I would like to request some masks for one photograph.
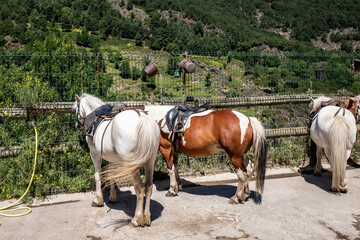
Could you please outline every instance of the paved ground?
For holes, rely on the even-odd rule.
[[[351,239],[360,239],[360,168],[347,170],[349,192],[345,194],[335,194],[328,191],[331,183],[331,173],[326,173],[321,177],[316,177],[312,175],[294,176],[294,172],[284,169],[268,171],[271,179],[265,180],[265,192],[259,199],[253,191],[249,200],[240,205],[231,205],[227,203],[229,197],[233,195],[236,189],[236,183],[227,183],[233,180],[236,174],[223,174],[211,177],[187,179],[188,186],[180,193],[178,197],[168,198],[164,196],[166,191],[163,187],[169,183],[156,183],[157,190],[153,194],[151,202],[152,226],[143,228],[132,228],[127,225],[134,213],[135,205],[135,196],[131,188],[125,188],[118,192],[119,203],[113,204],[107,204],[101,208],[95,208],[90,206],[94,196],[92,192],[52,196],[41,202],[39,206],[33,208],[33,212],[27,216],[16,218],[8,218],[0,217],[3,224],[0,228],[0,239],[88,239],[92,240],[119,239],[239,239]],[[193,186],[199,182],[213,183],[219,180],[223,182],[217,185]],[[250,182],[250,189],[254,190],[254,182]],[[0,202],[0,206],[5,206],[7,202]],[[279,173],[286,178],[277,178]]]

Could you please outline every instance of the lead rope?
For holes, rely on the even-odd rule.
[[[35,134],[35,153],[34,157],[33,170],[31,178],[27,188],[23,195],[15,202],[14,203],[2,208],[0,208],[0,216],[9,217],[17,217],[24,216],[30,213],[31,213],[32,209],[31,208],[26,206],[22,207],[12,208],[16,205],[22,200],[29,190],[33,180],[36,166],[37,154],[38,139],[37,134],[37,130],[36,126],[34,122],[32,122],[32,126],[34,130]],[[20,210],[25,210],[23,209],[27,210],[26,212],[18,214],[7,214],[3,212],[17,211]],[[1,227],[2,223],[0,220],[0,225]]]

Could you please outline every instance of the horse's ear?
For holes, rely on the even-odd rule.
[[[313,102],[314,104],[314,100],[310,95],[309,98],[312,104]]]
[[[355,103],[357,102],[357,99],[352,97],[346,100],[345,101],[345,107],[346,109],[350,109],[354,104]]]
[[[79,102],[80,98],[76,93],[75,98],[77,102],[78,100]]]

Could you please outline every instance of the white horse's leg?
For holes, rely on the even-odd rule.
[[[178,185],[176,177],[176,171],[175,164],[173,164],[171,168],[170,170],[169,168],[170,185],[170,187],[167,193],[166,194],[167,197],[176,196],[177,196],[178,191],[179,193]]]
[[[144,221],[144,215],[143,206],[145,191],[145,187],[141,178],[140,173],[138,170],[133,176],[132,179],[132,183],[133,183],[136,194],[137,200],[135,214],[133,218],[130,223],[130,225],[135,227],[140,226],[144,226],[145,222]]]
[[[341,173],[340,178],[341,179],[340,186],[340,192],[345,193],[347,193],[348,189],[347,185],[346,172],[347,158],[348,160],[352,152],[352,150],[347,150],[346,160],[344,162],[344,171]]]
[[[235,195],[229,199],[229,203],[232,204],[244,203],[244,202],[249,195],[250,195],[250,191],[248,185],[247,175],[246,172],[245,172],[239,168],[237,171],[238,183],[237,189]]]
[[[322,148],[317,145],[316,146],[316,159],[317,157],[316,167],[314,171],[314,174],[318,176],[321,176],[322,167],[321,160],[323,156],[323,148]]]
[[[94,165],[95,171],[95,175],[96,189],[95,198],[93,201],[92,206],[99,207],[103,206],[104,205],[103,194],[101,188],[101,177],[100,179],[101,164],[102,160],[100,156],[96,153],[90,152],[90,155],[92,159]]]
[[[117,203],[117,197],[116,193],[115,184],[113,183],[111,183],[110,187],[110,191],[109,202],[115,203],[116,201]]]
[[[147,163],[145,167],[145,192],[146,200],[145,204],[144,215],[145,225],[150,226],[151,224],[151,220],[150,203],[153,187],[153,179],[154,167],[156,156],[154,156],[154,158],[147,162]]]

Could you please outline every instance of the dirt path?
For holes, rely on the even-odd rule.
[[[235,183],[206,186],[198,186],[186,187],[177,197],[169,198],[165,197],[166,191],[160,182],[156,184],[158,190],[154,191],[151,202],[152,226],[143,228],[130,228],[128,224],[135,211],[135,196],[131,188],[124,188],[118,192],[119,203],[113,204],[106,203],[103,208],[95,208],[90,206],[93,198],[93,193],[83,193],[52,196],[38,207],[34,207],[32,213],[24,217],[18,218],[0,218],[4,225],[0,227],[0,239],[103,239],[239,239],[243,238],[250,239],[356,239],[360,237],[360,169],[347,170],[349,192],[345,194],[335,194],[328,191],[331,183],[331,173],[325,173],[321,178],[310,175],[269,179],[265,183],[265,193],[259,198],[253,191],[250,199],[241,205],[231,205],[226,202],[235,193],[236,187]],[[216,178],[231,182],[225,176]],[[254,182],[250,182],[250,189],[254,191]],[[188,178],[188,182],[195,182],[196,180]],[[6,205],[2,201],[0,206]]]

